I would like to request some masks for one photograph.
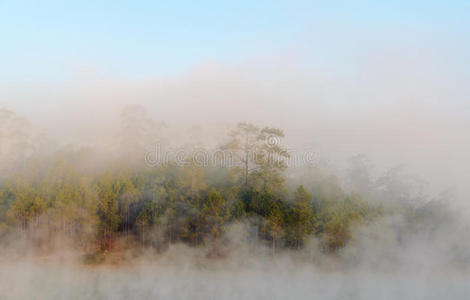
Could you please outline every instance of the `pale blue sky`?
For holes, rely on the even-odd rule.
[[[137,79],[149,76],[161,76],[177,74],[207,61],[226,62],[242,60],[250,57],[295,51],[303,54],[305,59],[321,60],[326,64],[342,64],[342,58],[354,53],[359,53],[366,48],[380,46],[381,41],[389,39],[402,43],[431,44],[442,48],[457,65],[468,58],[470,27],[470,1],[239,1],[130,1],[108,0],[82,1],[44,0],[40,1],[0,0],[0,82],[18,84],[59,82],[81,65],[90,66],[103,72]]]

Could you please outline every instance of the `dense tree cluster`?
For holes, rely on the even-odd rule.
[[[309,235],[325,235],[326,247],[331,250],[344,245],[349,237],[350,226],[355,222],[362,222],[371,215],[371,208],[358,196],[347,195],[340,191],[342,198],[323,200],[312,196],[303,186],[298,186],[291,197],[280,178],[257,182],[259,174],[252,173],[253,183],[246,186],[244,177],[239,177],[228,168],[183,167],[171,164],[157,168],[142,170],[123,169],[92,176],[79,174],[71,165],[62,160],[57,160],[53,165],[36,174],[23,173],[12,176],[4,182],[0,191],[0,221],[4,232],[15,229],[31,238],[43,242],[51,239],[56,235],[65,235],[72,238],[81,246],[88,247],[97,242],[104,249],[111,248],[118,237],[140,245],[160,248],[174,242],[184,242],[194,246],[203,244],[216,245],[222,242],[226,225],[237,222],[247,222],[256,228],[256,239],[264,241],[274,249],[282,247],[300,248]]]
[[[226,230],[233,223],[247,223],[252,230],[247,233],[253,242],[271,248],[273,253],[283,249],[301,249],[310,237],[318,237],[325,252],[334,252],[345,246],[350,239],[354,228],[383,214],[385,205],[379,201],[370,201],[371,197],[387,198],[398,192],[401,200],[405,196],[395,173],[388,173],[374,182],[370,178],[365,157],[353,157],[348,172],[352,187],[345,190],[335,176],[317,167],[306,166],[301,169],[305,175],[286,179],[286,159],[289,155],[280,142],[284,135],[281,130],[241,123],[229,135],[229,140],[218,149],[231,152],[240,162],[235,165],[202,165],[190,155],[183,164],[172,161],[156,166],[135,163],[137,157],[143,158],[142,152],[134,156],[128,142],[119,159],[105,170],[89,171],[81,165],[82,152],[77,151],[51,159],[30,156],[25,167],[2,180],[0,188],[0,238],[13,233],[22,235],[38,248],[51,248],[56,237],[66,237],[78,247],[86,251],[111,249],[118,246],[165,249],[171,244],[181,242],[195,247],[204,245],[209,247],[211,255],[219,255],[226,241]],[[125,111],[125,139],[141,139],[140,135],[133,135],[133,130],[149,133],[147,126],[153,126],[140,109]]]

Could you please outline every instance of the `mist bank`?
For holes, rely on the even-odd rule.
[[[150,264],[137,270],[113,269],[98,269],[68,268],[62,265],[38,265],[22,264],[23,271],[19,271],[18,266],[3,265],[0,274],[2,282],[0,293],[4,299],[34,298],[39,299],[125,299],[133,298],[188,299],[282,299],[293,297],[300,299],[310,299],[314,297],[325,299],[398,299],[414,300],[427,299],[464,299],[468,293],[468,277],[445,273],[442,277],[438,276],[409,273],[380,274],[357,272],[338,273],[334,274],[323,273],[304,268],[289,273],[282,269],[246,270],[242,272],[225,271],[220,269],[202,270],[193,270],[164,267],[158,264]]]
[[[354,230],[354,240],[334,254],[325,253],[318,238],[310,237],[301,249],[277,251],[273,256],[271,249],[250,239],[245,233],[247,224],[232,224],[227,228],[226,235],[228,251],[225,256],[216,258],[207,255],[211,250],[207,246],[192,247],[178,242],[160,253],[148,248],[143,251],[128,250],[106,254],[106,260],[98,264],[84,264],[83,254],[64,242],[56,251],[41,255],[32,251],[32,247],[26,243],[21,246],[10,244],[10,252],[2,246],[0,265],[0,295],[6,299],[28,298],[45,299],[126,299],[130,298],[191,299],[283,299],[293,297],[304,300],[319,296],[323,299],[419,299],[463,299],[469,292],[468,286],[470,259],[469,245],[463,238],[468,229],[460,221],[448,222],[446,226],[435,226],[431,229],[412,230],[402,216],[396,215],[377,220]]]
[[[26,298],[53,299],[141,298],[182,299],[275,299],[320,297],[324,299],[441,299],[460,299],[469,292],[467,285],[470,263],[470,246],[465,238],[469,228],[465,211],[459,210],[452,192],[429,193],[422,182],[401,165],[382,171],[365,155],[353,155],[343,168],[309,148],[293,148],[284,130],[248,123],[222,123],[212,126],[173,126],[155,121],[142,106],[131,106],[120,112],[119,133],[97,143],[71,143],[58,142],[39,131],[27,120],[8,110],[2,110],[2,165],[0,189],[0,296],[7,299]],[[169,154],[163,161],[156,151]]]
[[[265,249],[249,247],[245,244],[234,246],[230,256],[216,260],[207,257],[204,249],[192,248],[179,244],[172,245],[168,251],[158,254],[150,253],[128,258],[123,262],[90,267],[85,265],[73,253],[43,257],[15,257],[2,255],[0,262],[0,297],[7,299],[29,298],[44,299],[117,299],[140,298],[179,299],[284,299],[292,297],[299,299],[310,299],[315,296],[324,299],[434,299],[463,299],[469,292],[468,282],[469,278],[468,263],[449,262],[451,245],[443,247],[451,240],[440,236],[438,241],[429,240],[398,246],[395,238],[384,230],[387,226],[383,224],[368,229],[369,233],[363,233],[354,245],[350,245],[334,257],[325,255],[312,243],[301,251],[279,253],[275,256]]]
[[[23,240],[28,246],[23,248],[39,255],[59,250],[66,244],[85,253],[84,261],[99,263],[106,261],[105,252],[117,252],[130,250],[164,252],[174,244],[181,243],[197,248],[207,248],[206,256],[215,258],[229,255],[232,244],[227,231],[235,224],[244,224],[242,234],[246,236],[246,243],[269,249],[272,255],[285,251],[302,250],[313,237],[321,253],[335,255],[355,242],[355,233],[382,220],[395,219],[400,220],[384,229],[400,244],[407,240],[433,239],[435,233],[450,232],[458,242],[465,224],[454,206],[452,193],[428,194],[421,181],[412,176],[400,165],[379,174],[374,173],[372,162],[363,154],[350,157],[347,167],[339,170],[316,153],[296,152],[289,147],[283,130],[249,123],[223,124],[213,127],[194,126],[183,130],[153,120],[142,106],[130,106],[120,113],[120,134],[111,138],[113,142],[105,145],[80,145],[56,143],[37,133],[28,121],[7,110],[2,110],[2,145],[3,175],[0,192],[0,219],[2,240],[14,244],[14,240]],[[464,245],[462,252],[454,255],[465,262],[466,249]],[[298,153],[302,159],[290,161]],[[171,154],[166,156],[155,151]]]
[[[7,85],[0,87],[0,94],[6,105],[33,122],[35,129],[41,128],[51,138],[62,143],[93,145],[102,148],[113,145],[121,130],[120,114],[126,105],[140,105],[147,108],[148,117],[158,123],[163,122],[180,133],[193,126],[211,127],[218,123],[235,124],[242,121],[282,128],[285,132],[288,146],[295,149],[309,148],[343,168],[350,156],[363,152],[374,162],[379,173],[397,164],[403,164],[428,182],[427,187],[433,194],[449,188],[454,189],[460,204],[465,205],[469,191],[466,179],[469,169],[470,139],[464,134],[470,126],[468,115],[468,88],[464,85],[469,73],[434,46],[428,45],[433,52],[418,45],[411,47],[386,43],[386,47],[373,49],[366,60],[361,52],[338,60],[347,59],[348,64],[325,64],[307,57],[301,53],[275,53],[268,56],[247,58],[237,62],[206,62],[178,74],[164,77],[127,78],[116,74],[109,74],[93,68],[80,68],[67,74],[62,82],[47,82],[36,84]]]

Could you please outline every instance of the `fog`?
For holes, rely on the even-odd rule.
[[[458,214],[467,215],[468,175],[470,171],[470,149],[468,93],[441,81],[448,74],[434,74],[421,70],[411,74],[398,66],[404,62],[385,62],[380,67],[380,73],[368,64],[353,75],[354,79],[302,67],[296,61],[289,64],[256,60],[233,64],[204,64],[194,70],[169,78],[159,78],[137,81],[115,78],[109,74],[99,75],[88,70],[64,84],[40,87],[34,86],[27,91],[2,89],[2,97],[11,99],[7,108],[15,107],[16,99],[28,99],[29,108],[16,107],[15,114],[30,120],[35,146],[47,143],[47,149],[59,149],[67,145],[91,147],[101,153],[97,159],[106,161],[110,152],[118,152],[121,111],[130,105],[141,105],[156,123],[163,122],[173,139],[184,140],[188,129],[199,125],[203,138],[213,138],[213,128],[227,128],[239,121],[247,121],[284,128],[288,150],[297,152],[310,151],[326,162],[328,168],[343,176],[348,157],[363,153],[373,162],[375,174],[397,165],[405,164],[407,172],[424,183],[426,194],[433,195],[450,190],[455,196],[449,207],[466,207]],[[5,251],[0,264],[0,296],[4,299],[295,299],[463,299],[468,295],[470,247],[465,239],[468,228],[465,219],[454,214],[445,226],[426,236],[420,234],[408,236],[406,242],[400,241],[400,219],[387,219],[356,229],[353,241],[333,257],[323,254],[314,239],[301,253],[284,252],[272,257],[266,249],[251,248],[252,244],[230,246],[230,256],[214,261],[206,258],[204,249],[192,249],[176,244],[163,253],[146,253],[120,262],[91,267],[83,265],[81,256],[68,249],[42,257],[30,253],[20,257]],[[148,147],[160,142],[158,138],[146,142]],[[4,155],[3,161],[12,160]]]
[[[413,74],[397,68],[397,62],[381,64],[381,74],[375,74],[371,66],[355,73],[354,80],[303,68],[295,62],[289,65],[256,60],[235,64],[204,64],[193,70],[173,77],[135,81],[115,78],[110,75],[99,75],[88,70],[64,84],[41,87],[34,86],[26,92],[13,89],[8,91],[8,99],[29,99],[30,108],[18,107],[14,113],[29,120],[34,147],[56,151],[64,147],[89,147],[100,153],[89,166],[93,168],[107,162],[111,153],[119,153],[120,111],[132,105],[141,105],[155,123],[165,123],[164,131],[177,143],[184,144],[189,129],[197,126],[200,138],[215,141],[226,133],[222,131],[240,120],[284,128],[288,150],[299,153],[310,151],[339,176],[344,176],[348,157],[364,153],[373,163],[374,176],[396,165],[405,165],[407,173],[423,185],[425,193],[430,197],[444,191],[454,193],[453,202],[446,201],[446,206],[454,210],[450,218],[428,233],[408,234],[399,216],[383,219],[355,230],[353,241],[335,255],[323,254],[314,238],[300,253],[287,250],[272,257],[268,249],[252,245],[249,241],[231,242],[228,256],[217,260],[207,259],[205,248],[190,248],[176,243],[163,253],[126,254],[124,260],[91,267],[83,264],[82,256],[66,247],[54,254],[38,255],[28,251],[28,243],[20,247],[24,255],[12,254],[18,250],[5,250],[0,263],[0,296],[4,299],[321,299],[464,299],[470,292],[469,279],[470,245],[464,240],[469,228],[465,217],[469,212],[467,208],[470,138],[467,132],[470,127],[466,91],[455,90],[444,82],[434,84],[445,76],[424,71]],[[146,141],[147,150],[162,140],[159,136]],[[12,161],[4,148],[3,161]],[[10,101],[8,108],[16,106]]]
[[[294,297],[298,299],[398,299],[464,299],[468,293],[468,277],[456,276],[452,274],[440,278],[418,273],[394,274],[377,274],[361,271],[337,273],[329,273],[314,271],[304,266],[290,273],[283,268],[275,268],[260,270],[252,269],[239,272],[228,269],[219,269],[215,268],[208,270],[181,269],[181,267],[163,267],[158,264],[147,265],[138,269],[96,269],[92,270],[67,268],[63,265],[34,265],[22,264],[13,266],[2,266],[2,273],[9,271],[9,276],[2,275],[2,283],[7,286],[2,292],[13,296],[4,299],[22,299],[26,298],[49,299],[146,299],[150,298],[167,299],[284,299]],[[26,271],[20,273],[16,272],[19,265]],[[22,286],[15,286],[20,280]]]
[[[139,80],[120,78],[91,69],[82,69],[68,76],[65,83],[0,88],[0,93],[10,109],[29,120],[46,135],[63,143],[107,146],[120,134],[120,112],[129,105],[140,105],[147,108],[149,116],[157,123],[162,122],[173,128],[190,128],[194,126],[213,126],[220,123],[229,124],[245,121],[277,127],[285,130],[287,147],[299,151],[311,150],[342,168],[351,155],[365,154],[382,170],[401,164],[406,165],[410,172],[423,179],[434,193],[452,188],[464,204],[469,191],[466,182],[469,166],[470,137],[466,132],[470,125],[468,98],[470,93],[464,83],[468,76],[455,65],[448,62],[443,54],[416,53],[417,49],[398,49],[399,56],[383,51],[372,52],[368,61],[356,61],[347,77],[343,71],[318,67],[300,54],[295,60],[285,54],[274,57],[251,59],[237,63],[203,63],[198,67],[177,75]]]
[[[240,232],[241,224],[233,225],[229,231],[230,241],[230,255],[216,260],[207,258],[205,248],[192,248],[179,244],[172,245],[163,255],[150,251],[137,255],[130,253],[124,255],[124,259],[116,257],[106,264],[95,266],[84,265],[79,255],[73,249],[61,248],[59,253],[40,256],[22,253],[25,249],[10,251],[3,248],[0,273],[0,294],[3,299],[218,299],[401,299],[465,299],[469,292],[470,245],[461,238],[469,229],[461,227],[460,221],[452,221],[428,236],[403,234],[402,241],[397,240],[400,229],[405,230],[400,218],[389,218],[357,230],[355,241],[334,256],[325,255],[321,252],[315,239],[310,240],[307,247],[299,252],[286,251],[272,256],[269,250],[250,243]]]
[[[470,184],[470,81],[468,27],[464,4],[439,5],[428,3],[406,7],[363,5],[324,7],[301,4],[228,8],[208,3],[222,11],[235,10],[236,22],[231,14],[202,12],[199,8],[173,8],[178,18],[163,18],[168,8],[156,7],[143,11],[118,3],[109,6],[53,10],[51,3],[33,10],[48,21],[27,21],[22,8],[0,2],[0,36],[6,36],[5,49],[0,51],[0,299],[411,299],[466,299],[470,293]],[[240,155],[239,165],[195,165],[194,158],[213,159],[221,149]],[[255,161],[260,149],[282,157],[282,165]],[[24,26],[4,26],[9,10]],[[170,154],[170,163],[160,163],[160,154]]]

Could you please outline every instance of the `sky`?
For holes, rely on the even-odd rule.
[[[466,134],[470,124],[470,1],[204,1],[47,1],[0,0],[0,106],[11,109],[61,138],[74,134],[79,139],[108,134],[123,105],[142,104],[149,108],[156,118],[167,122],[250,121],[284,128],[293,139],[318,146],[327,155],[341,158],[363,152],[380,164],[387,166],[403,162],[441,187],[452,186],[465,187],[470,169],[470,135]]]
[[[62,82],[79,70],[87,67],[124,77],[137,78],[172,75],[184,72],[205,61],[229,62],[242,60],[250,57],[289,51],[300,52],[312,60],[325,60],[329,63],[370,47],[378,46],[385,40],[398,40],[409,43],[418,42],[433,43],[448,42],[449,56],[453,51],[468,50],[470,29],[469,11],[470,5],[468,1],[242,1],[114,1],[109,0],[85,1],[2,1],[0,3],[0,35],[2,40],[0,50],[0,79],[10,84]]]

